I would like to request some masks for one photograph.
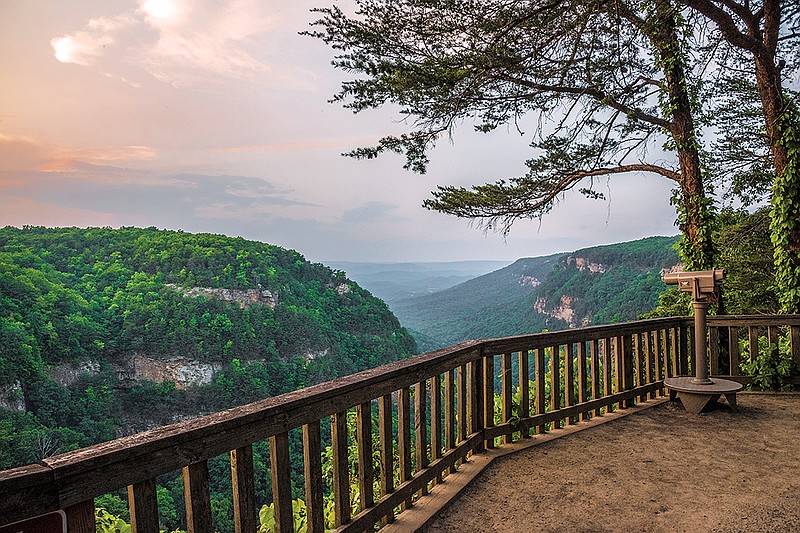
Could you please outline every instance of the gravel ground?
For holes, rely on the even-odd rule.
[[[664,403],[639,413],[497,459],[424,531],[431,532],[564,532],[800,532],[800,395],[739,394],[739,412],[731,412],[726,406],[698,415],[687,414],[679,403]]]

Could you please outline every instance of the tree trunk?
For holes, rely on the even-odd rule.
[[[713,249],[710,227],[711,223],[710,199],[705,196],[700,163],[699,150],[685,77],[684,60],[677,35],[675,9],[669,0],[656,0],[654,16],[651,21],[649,38],[659,54],[659,62],[665,77],[668,94],[668,109],[665,114],[671,119],[670,132],[675,142],[680,171],[680,197],[677,204],[679,213],[678,224],[683,234],[682,253],[687,270],[704,270],[713,268]]]

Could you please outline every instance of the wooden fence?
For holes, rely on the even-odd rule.
[[[156,476],[182,468],[188,532],[212,532],[208,460],[222,453],[230,453],[233,507],[236,532],[255,532],[258,524],[254,487],[253,443],[269,439],[276,532],[293,531],[289,430],[302,429],[304,458],[305,498],[308,532],[324,532],[324,494],[333,495],[336,531],[372,531],[377,523],[387,523],[452,472],[471,454],[591,417],[663,394],[663,378],[689,373],[691,318],[671,318],[468,342],[236,408],[44,459],[41,463],[0,472],[0,526],[60,509],[66,512],[70,533],[94,531],[94,497],[126,487],[133,531],[158,531]],[[800,317],[712,317],[708,322],[713,335],[722,328],[790,326],[792,349],[796,351]],[[322,425],[331,421],[332,486],[326,487],[322,473]],[[356,442],[348,442],[347,413],[355,410]],[[349,467],[351,459],[358,464],[357,487],[351,489]],[[373,457],[376,450],[380,458],[378,472],[374,472]],[[352,443],[358,457],[348,457]],[[380,448],[373,451],[373,432]]]

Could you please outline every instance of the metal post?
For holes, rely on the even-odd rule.
[[[701,384],[705,385],[714,383],[708,378],[708,365],[706,331],[706,325],[707,311],[709,305],[707,301],[696,298],[693,301],[694,317],[695,367],[695,376],[690,382],[694,384]]]

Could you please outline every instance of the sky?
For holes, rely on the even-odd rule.
[[[524,161],[532,156],[533,126],[477,134],[467,122],[433,151],[427,175],[402,170],[403,157],[389,154],[372,161],[359,161],[340,155],[353,148],[372,145],[382,136],[410,130],[392,106],[356,114],[328,101],[348,76],[330,65],[334,52],[317,39],[299,35],[317,17],[309,9],[328,5],[335,0],[80,0],[0,0],[0,202],[0,225],[91,226],[139,226],[239,236],[296,250],[312,261],[403,262],[407,261],[512,260],[649,236],[677,234],[674,209],[669,205],[671,183],[657,176],[623,175],[600,183],[607,200],[592,200],[568,191],[553,211],[539,220],[517,222],[508,236],[483,232],[467,221],[420,207],[437,185],[468,186],[524,174]],[[350,1],[337,1],[344,10],[352,9]]]

